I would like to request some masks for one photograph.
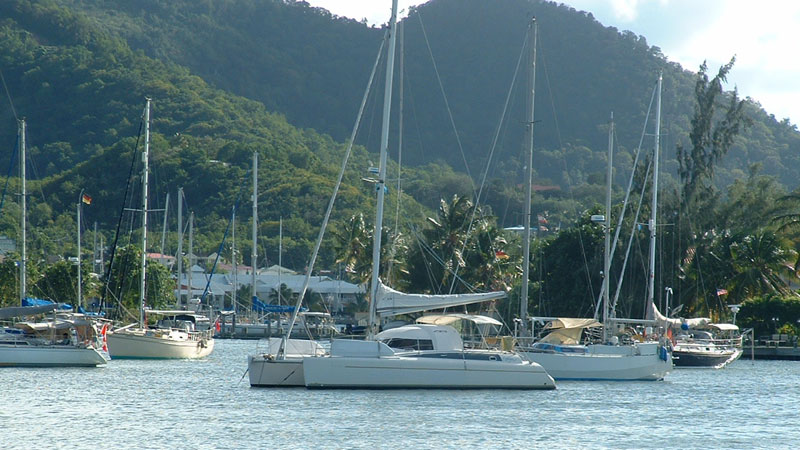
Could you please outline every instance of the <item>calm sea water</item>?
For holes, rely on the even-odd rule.
[[[0,448],[183,448],[464,448],[797,448],[800,444],[800,362],[741,360],[722,370],[676,370],[663,382],[560,382],[556,391],[453,391],[449,390],[353,391],[308,391],[302,388],[280,389],[250,388],[245,376],[247,355],[257,352],[255,341],[217,340],[214,353],[204,361],[156,361],[112,360],[107,367],[91,369],[0,369]]]

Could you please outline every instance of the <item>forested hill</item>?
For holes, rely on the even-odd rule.
[[[240,193],[253,150],[261,153],[262,233],[275,237],[279,217],[288,218],[287,233],[296,235],[283,243],[294,251],[296,267],[302,267],[321,216],[361,96],[384,31],[290,0],[8,0],[0,2],[0,70],[14,106],[0,107],[0,141],[10,157],[16,134],[16,117],[26,117],[37,197],[32,197],[34,231],[63,243],[74,240],[66,232],[79,189],[89,189],[96,201],[86,215],[110,235],[119,207],[145,96],[153,97],[155,199],[183,185],[191,207],[198,211],[199,241],[205,250],[213,250],[223,232],[230,207]],[[433,0],[413,10],[404,23],[404,162],[418,165],[405,173],[406,192],[430,208],[452,193],[470,194],[464,160],[475,180],[490,148],[530,18],[535,15],[541,27],[537,85],[536,182],[560,185],[564,191],[589,184],[594,196],[584,202],[590,205],[602,190],[606,140],[604,126],[613,110],[623,147],[617,168],[622,177],[630,167],[630,150],[637,142],[658,70],[664,70],[665,171],[675,173],[674,144],[686,140],[693,103],[694,74],[668,61],[642,37],[603,26],[589,15],[555,3],[520,0]],[[751,163],[759,162],[792,190],[800,179],[800,135],[790,123],[777,121],[753,103],[747,106],[753,122],[715,172],[720,185],[745,176]],[[500,138],[487,201],[499,215],[522,210],[516,183],[520,168],[523,95],[517,85]],[[370,209],[371,188],[360,180],[374,155],[357,147],[336,218]],[[372,95],[358,142],[376,153],[380,122],[380,95]],[[0,234],[14,235],[16,220],[7,206],[0,218]],[[513,225],[513,212],[500,224]],[[268,246],[275,255],[276,241]]]
[[[413,10],[404,23],[406,130],[404,137],[404,162],[421,165],[441,158],[463,173],[468,160],[473,177],[484,166],[530,17],[535,16],[540,26],[537,89],[537,146],[545,149],[536,165],[538,178],[570,188],[587,181],[602,160],[585,155],[605,148],[604,126],[613,110],[621,145],[629,149],[638,143],[657,72],[664,70],[665,172],[675,174],[674,145],[687,140],[696,67],[683,68],[666,60],[657,46],[650,46],[644,37],[602,25],[589,14],[556,3],[528,0],[431,0]],[[180,64],[217,87],[263,103],[269,110],[283,113],[292,124],[326,133],[341,141],[347,137],[359,97],[383,31],[292,0],[60,0],[64,4],[95,17],[96,25],[124,38],[130,46],[160,60]],[[744,133],[717,171],[717,183],[723,187],[746,174],[752,163],[763,163],[763,172],[777,176],[791,190],[800,178],[800,135],[791,123],[776,120],[754,102],[747,109],[755,124]],[[507,163],[494,165],[492,175],[505,179],[516,166],[521,144],[522,99],[517,88],[509,120],[504,127],[497,159]],[[360,140],[374,150],[379,132],[374,129]],[[456,140],[450,114],[460,139]]]
[[[241,237],[248,234],[251,153],[259,152],[260,235],[265,237],[268,261],[277,262],[278,221],[284,218],[284,264],[301,269],[305,266],[344,153],[344,145],[312,130],[302,130],[291,126],[281,114],[268,111],[263,104],[209,86],[204,80],[172,62],[154,59],[130,48],[125,40],[97,26],[94,20],[58,1],[0,1],[0,67],[11,102],[4,91],[0,119],[3,168],[15,165],[16,117],[27,119],[29,214],[29,251],[53,255],[68,253],[74,239],[74,205],[82,188],[94,199],[83,215],[88,224],[96,220],[109,243],[121,208],[135,145],[141,150],[141,119],[146,97],[152,97],[152,158],[151,199],[154,209],[163,208],[165,196],[170,192],[172,201],[167,247],[175,252],[175,191],[183,186],[189,208],[197,213],[195,251],[204,255],[216,250],[225,231],[232,207],[238,200],[247,212],[238,214]],[[372,187],[360,181],[369,158],[363,148],[356,149],[334,212],[334,221],[371,208]],[[18,237],[19,213],[14,195],[8,195],[0,217],[0,234]],[[127,207],[137,207],[141,193],[129,194]],[[419,212],[419,205],[407,198],[409,217]],[[160,231],[161,215],[153,215],[151,223]],[[18,192],[18,180],[12,180],[8,193]],[[322,263],[332,265],[332,252],[326,252]]]

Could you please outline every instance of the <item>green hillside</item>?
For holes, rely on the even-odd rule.
[[[449,274],[429,261],[462,268],[478,289],[511,288],[518,280],[519,245],[513,236],[502,236],[498,228],[522,223],[523,93],[515,84],[503,126],[499,121],[529,20],[535,15],[540,26],[534,167],[536,184],[547,186],[534,197],[534,214],[546,214],[550,226],[534,253],[543,280],[532,288],[540,312],[586,315],[599,285],[599,232],[587,217],[605,197],[607,119],[613,110],[619,139],[615,168],[617,186],[627,181],[658,72],[664,71],[662,162],[665,258],[658,272],[660,293],[669,285],[688,311],[710,311],[722,304],[708,292],[724,285],[738,302],[770,292],[786,294],[778,275],[753,274],[744,249],[759,237],[777,236],[774,205],[781,204],[790,219],[794,204],[777,200],[800,181],[800,132],[787,120],[778,121],[749,98],[743,107],[748,120],[728,151],[711,146],[715,154],[690,199],[682,198],[676,147],[691,148],[698,74],[669,61],[643,37],[603,26],[590,15],[555,3],[526,0],[433,0],[412,10],[404,24],[403,207],[398,222],[406,238],[395,269],[404,275],[397,283],[431,291],[447,286]],[[284,265],[302,270],[307,261],[383,31],[292,0],[9,0],[0,2],[0,65],[6,97],[0,110],[1,160],[13,163],[18,117],[28,123],[31,248],[40,262],[74,254],[75,204],[82,188],[94,198],[84,217],[110,241],[116,228],[126,183],[136,184],[141,115],[145,97],[152,98],[153,208],[164,208],[165,197],[183,186],[189,210],[196,212],[196,253],[215,252],[237,201],[237,245],[249,245],[250,168],[253,151],[259,154],[259,210],[263,265],[277,262],[279,220],[284,222]],[[333,253],[342,242],[326,241],[319,267],[332,268],[336,259],[345,258],[352,277],[363,277],[367,223],[359,222],[357,214],[372,215],[374,186],[362,179],[377,162],[382,77],[378,76],[338,202],[331,231],[358,237],[346,255]],[[482,216],[469,248],[461,230],[498,126],[498,143],[482,200],[497,220]],[[796,255],[797,236],[780,234],[760,270],[781,271]],[[17,180],[12,175],[0,218],[0,235],[18,236]],[[646,273],[625,275],[632,280],[620,310],[632,311],[639,301]],[[646,266],[646,236],[639,236],[629,271]],[[164,251],[175,252],[176,218],[171,212]],[[163,216],[154,212],[150,220],[155,237],[161,232]],[[418,246],[450,252],[431,258]],[[396,155],[399,135],[395,126],[389,148]],[[127,207],[136,208],[139,192],[127,196]],[[127,225],[125,239],[135,239],[136,225]],[[395,208],[387,208],[387,224],[395,225]],[[715,101],[721,105],[734,98],[729,91]],[[510,259],[498,258],[497,248],[508,250]],[[396,165],[390,169],[390,186],[395,184]],[[397,191],[390,188],[388,202],[395,203]],[[503,313],[511,317],[513,295]],[[636,188],[641,187],[645,168],[641,167]],[[723,123],[720,109],[710,122]],[[161,251],[160,240],[154,237],[153,251]],[[249,264],[249,251],[240,260]]]
[[[443,160],[460,172],[468,170],[477,179],[488,154],[528,21],[535,15],[540,25],[540,57],[537,84],[537,145],[548,151],[536,164],[537,177],[570,188],[586,182],[592,174],[602,174],[591,159],[578,157],[585,151],[602,151],[606,143],[603,128],[613,110],[621,145],[629,150],[638,143],[656,73],[664,70],[665,173],[677,174],[674,147],[687,140],[693,97],[693,67],[685,68],[670,62],[643,37],[600,24],[590,15],[553,2],[525,0],[432,0],[414,9],[405,21],[406,123],[403,160],[413,165]],[[245,1],[71,0],[62,2],[89,15],[101,27],[124,38],[130,46],[160,60],[180,64],[219,88],[257,101],[285,115],[290,123],[329,134],[340,141],[347,137],[355,106],[351,99],[358,97],[383,30],[331,15],[327,11],[290,0],[253,0]],[[789,121],[778,121],[760,108],[755,99],[747,108],[756,125],[743,134],[716,174],[720,188],[742,177],[752,163],[763,163],[764,172],[775,176],[791,190],[797,185],[800,135]],[[505,126],[496,159],[505,162],[493,166],[491,175],[504,179],[517,168],[521,144],[522,99],[515,94],[510,121]],[[379,135],[377,119],[359,141],[373,149]],[[435,62],[450,112],[446,107],[431,57]],[[458,141],[450,121],[450,113],[458,133]]]
[[[172,196],[169,249],[174,253],[175,203],[177,187],[184,187],[188,207],[197,213],[197,247],[200,254],[216,251],[235,202],[240,199],[240,237],[248,235],[251,160],[253,151],[260,153],[260,220],[269,262],[277,261],[277,230],[279,218],[285,218],[284,262],[301,270],[307,259],[344,153],[344,145],[312,130],[294,128],[281,114],[269,112],[264,105],[209,86],[205,81],[174,63],[156,60],[130,48],[125,41],[98,28],[87,17],[53,1],[30,2],[22,1],[0,3],[0,51],[3,75],[15,108],[2,107],[0,134],[5,162],[9,160],[16,143],[16,115],[27,120],[31,188],[30,216],[32,233],[43,236],[32,248],[51,254],[73,251],[74,207],[82,188],[95,199],[84,217],[89,224],[96,220],[108,243],[117,221],[146,96],[153,98],[152,124],[153,198],[156,208],[163,208],[167,193]],[[371,188],[360,180],[369,159],[362,148],[357,148],[335,210],[335,220],[372,208]],[[18,217],[12,203],[3,212],[0,234],[16,236]],[[153,214],[151,221],[160,232],[162,214]],[[322,264],[332,264],[332,253],[326,252]],[[411,211],[420,210],[411,199],[406,201]],[[357,106],[358,96],[350,101]]]

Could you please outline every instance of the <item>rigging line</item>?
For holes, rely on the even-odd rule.
[[[247,175],[251,173],[249,169],[241,179],[242,183],[231,211],[231,217],[226,228],[223,238],[218,248],[217,254],[213,265],[212,266],[211,271],[207,278],[207,283],[201,298],[201,304],[203,303],[210,289],[210,284],[216,268],[224,248],[225,242],[232,226],[238,206],[243,195],[242,194],[247,184]]]
[[[15,140],[14,150],[13,149],[6,178],[5,185],[2,194],[0,197],[0,212],[2,211],[11,176],[11,173],[14,167],[14,163],[18,149],[19,139]]]
[[[389,35],[390,29],[387,29],[380,47],[360,105],[357,117],[351,135],[334,189],[327,208],[325,214],[315,246],[313,250],[311,259],[308,266],[303,285],[296,304],[292,314],[291,321],[287,330],[287,336],[290,336],[298,314],[303,299],[310,283],[311,274],[321,245],[334,204],[337,195],[341,185],[352,149],[355,138],[359,128],[362,116],[378,66],[382,58],[383,49]]]
[[[551,103],[551,107],[555,129],[563,165],[563,169],[568,186],[571,186],[570,178],[571,178],[564,156],[564,147],[559,125],[558,118],[555,107],[555,103],[546,62],[546,54],[544,50],[546,47],[542,44],[541,58],[548,92]],[[586,277],[587,287],[589,290],[590,299],[594,300],[595,296],[590,274],[586,249],[584,245],[582,227],[576,227],[578,233],[581,255],[583,259],[584,271]],[[570,199],[575,209],[576,221],[580,214],[577,210],[577,206],[572,189],[568,189]]]
[[[427,155],[425,149],[425,145],[424,141],[422,137],[421,128],[419,124],[419,118],[417,114],[416,106],[412,89],[412,84],[410,80],[406,82],[409,93],[407,95],[411,104],[411,112],[414,122],[414,126],[416,133],[417,140],[419,148],[420,156],[419,155],[420,160],[424,160],[424,156]]]
[[[505,100],[503,109],[501,112],[501,116],[497,125],[489,153],[479,189],[476,194],[475,201],[464,241],[461,249],[462,255],[465,250],[466,245],[471,235],[472,229],[475,222],[475,216],[479,209],[481,198],[486,182],[498,141],[508,108],[512,94],[527,45],[529,29],[522,45],[510,86]],[[449,293],[453,293],[455,286],[456,277],[454,276],[450,288]],[[458,267],[456,267],[455,275],[457,275]],[[480,215],[483,217],[483,210]]]
[[[415,236],[422,249],[429,253],[434,261],[438,263],[442,268],[444,272],[453,275],[453,278],[458,281],[471,292],[480,292],[475,286],[471,284],[466,282],[465,280],[458,276],[457,272],[455,272],[451,269],[448,268],[445,262],[428,243],[423,240],[425,239],[420,239],[419,234],[415,232]]]
[[[102,311],[105,305],[106,296],[109,290],[110,277],[112,273],[113,263],[120,234],[121,226],[125,211],[125,204],[129,193],[135,167],[138,145],[141,137],[143,126],[143,119],[141,119],[136,141],[132,151],[131,163],[122,202],[122,206],[120,211],[116,230],[111,248],[111,253],[107,269],[104,277],[105,281],[105,289],[103,289],[103,294],[101,298],[100,310]],[[123,277],[120,283],[120,290],[123,283],[124,275],[127,271],[122,271]],[[112,293],[116,299],[119,296]]]
[[[618,219],[614,237],[611,246],[611,252],[608,258],[613,261],[617,246],[625,214],[632,189],[634,179],[639,160],[642,154],[642,147],[646,133],[647,126],[655,97],[657,89],[657,83],[655,83],[651,95],[650,103],[646,114],[639,143],[636,149],[635,156],[625,195],[622,206],[621,212]],[[594,317],[597,318],[599,313],[599,307],[601,303],[601,298],[604,294],[602,286],[598,297]],[[614,142],[618,142],[616,134],[616,129],[614,129]],[[613,305],[616,305],[616,299],[619,294],[617,291]],[[611,312],[615,311],[612,306]],[[647,173],[644,179],[647,180]],[[641,197],[639,205],[641,206]],[[637,219],[638,217],[638,208],[637,210]],[[645,195],[643,190],[642,195]],[[649,172],[649,165],[647,171]]]
[[[637,208],[632,225],[630,236],[628,242],[622,267],[620,271],[621,276],[618,280],[616,290],[611,308],[612,311],[616,310],[618,300],[621,290],[625,272],[633,241],[640,211],[644,200],[646,183],[643,183],[642,189],[640,193]],[[649,176],[652,165],[652,161],[648,163],[645,175],[645,181]]]
[[[12,112],[16,120],[18,121],[19,119],[16,112],[10,93],[5,80],[2,70],[0,70],[0,80],[2,80],[2,83],[9,102]]]
[[[441,79],[429,42],[423,21],[422,20],[421,13],[417,11],[417,16],[421,26],[422,34],[429,52],[438,84],[444,100],[450,123],[454,132],[460,153],[474,194],[475,194],[475,188],[474,181],[471,175],[469,166],[467,162],[463,147],[452,113]]]

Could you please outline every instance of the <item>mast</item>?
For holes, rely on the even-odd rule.
[[[178,239],[178,243],[176,255],[178,289],[177,302],[178,306],[182,304],[183,285],[182,281],[183,271],[182,257],[183,251],[183,219],[182,215],[183,197],[183,189],[181,186],[178,190],[177,201]]]
[[[160,244],[161,255],[159,259],[165,266],[167,265],[166,256],[166,249],[165,251],[166,239],[167,225],[169,202],[170,196],[167,192],[166,197],[162,229],[161,246]]]
[[[77,301],[74,310],[78,312],[78,308],[82,306],[82,285],[81,262],[81,219],[83,194],[84,190],[81,189],[78,200],[77,207],[77,279]]]
[[[144,142],[144,149],[142,157],[143,165],[143,169],[142,178],[143,182],[142,193],[142,251],[140,261],[141,276],[140,277],[140,292],[139,301],[140,305],[139,326],[145,328],[144,317],[146,278],[147,226],[148,192],[149,162],[150,128],[150,107],[151,99],[146,97],[146,102],[144,118],[145,119]]]
[[[529,46],[531,66],[528,81],[528,90],[529,100],[526,124],[526,134],[528,146],[527,177],[527,187],[525,209],[525,222],[523,240],[523,271],[520,302],[520,331],[523,336],[527,334],[529,274],[530,268],[531,223],[532,183],[533,170],[532,172],[533,156],[534,134],[533,130],[534,122],[536,48],[537,44],[538,25],[534,16],[529,26]]]
[[[21,248],[20,271],[20,305],[22,306],[27,297],[26,280],[26,265],[27,261],[26,250],[26,208],[27,210],[26,198],[27,194],[26,189],[26,143],[25,139],[26,133],[26,125],[24,117],[19,123],[20,155],[21,200],[20,198],[21,212]]]
[[[373,257],[368,333],[368,338],[374,337],[376,333],[376,313],[377,293],[379,288],[381,235],[383,218],[383,211],[386,183],[386,170],[388,149],[389,127],[396,42],[397,17],[397,0],[392,0],[392,8],[390,20],[390,38],[387,58],[381,140],[379,173],[376,185],[377,195],[376,219],[374,224],[373,245]]]
[[[613,138],[614,130],[613,111],[611,114],[608,141],[608,150],[607,187],[606,210],[604,224],[604,258],[603,281],[603,342],[608,342],[610,337],[609,320],[611,313],[609,309],[610,305],[609,293],[610,287],[610,236],[611,214],[611,196],[613,169]]]
[[[651,218],[649,223],[650,239],[650,249],[648,299],[648,303],[645,307],[646,314],[650,319],[651,311],[650,305],[654,303],[655,282],[656,246],[656,220],[657,214],[658,192],[659,157],[660,135],[661,109],[662,72],[660,72],[658,78],[656,104],[656,120],[655,137],[653,159],[653,176],[652,195]]]
[[[282,215],[279,219],[279,240],[278,263],[278,296],[277,301],[278,299],[278,305],[282,304],[281,303],[281,297],[282,293],[281,291],[282,283],[281,279],[282,273]]]
[[[193,212],[190,212],[189,221],[189,257],[188,262],[190,267],[187,273],[187,287],[188,293],[187,297],[189,301],[193,298],[193,294],[192,275],[194,263],[193,242],[193,228],[194,216]]]
[[[237,311],[237,301],[238,279],[238,270],[236,252],[235,230],[236,226],[235,224],[236,216],[236,210],[235,206],[232,215],[231,238],[231,244],[232,242],[231,250],[233,273],[233,281],[232,304],[234,312]]]
[[[252,268],[251,281],[251,295],[253,303],[257,296],[256,285],[257,253],[257,221],[258,217],[257,210],[257,203],[258,199],[257,195],[258,177],[258,152],[253,152],[253,187],[252,220],[252,249],[251,264]]]

